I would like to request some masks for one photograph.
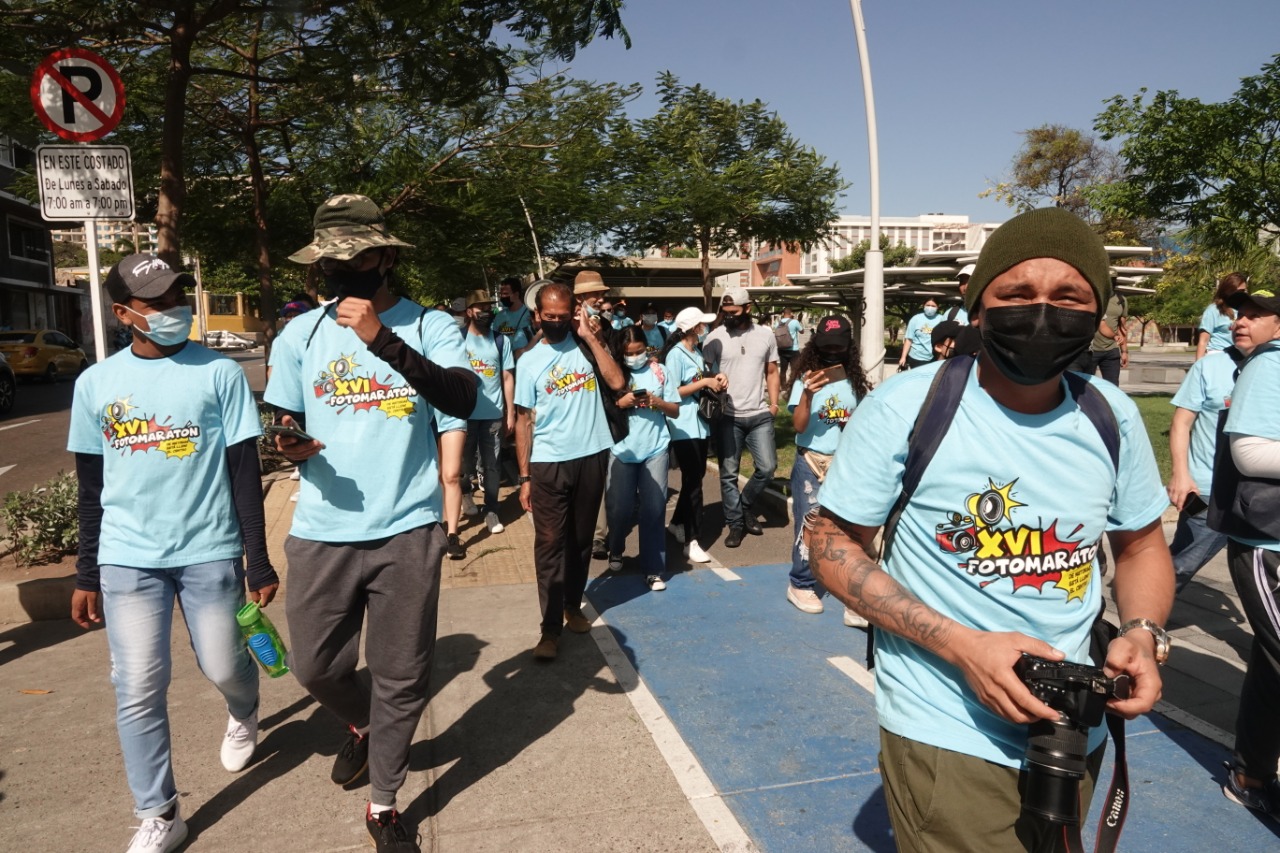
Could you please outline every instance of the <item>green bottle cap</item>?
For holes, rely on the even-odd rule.
[[[238,624],[243,627],[250,626],[259,619],[259,605],[255,602],[249,602],[237,612],[236,617]]]

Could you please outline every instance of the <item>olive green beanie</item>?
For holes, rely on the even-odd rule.
[[[1097,298],[1097,316],[1101,318],[1112,293],[1109,259],[1101,239],[1079,216],[1060,208],[1040,208],[1018,215],[996,229],[983,246],[965,294],[965,308],[971,312],[978,303],[982,292],[992,280],[1023,261],[1044,257],[1060,260],[1076,268],[1091,285]]]

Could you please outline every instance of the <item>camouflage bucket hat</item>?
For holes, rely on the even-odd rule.
[[[412,244],[399,240],[387,231],[383,215],[377,204],[364,195],[342,194],[331,197],[319,206],[313,219],[314,237],[312,242],[288,258],[293,261],[304,264],[311,264],[325,257],[337,260],[349,260],[366,249],[385,246],[412,248]]]

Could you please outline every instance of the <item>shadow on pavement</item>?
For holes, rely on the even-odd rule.
[[[881,785],[861,806],[851,825],[852,833],[867,849],[876,853],[894,853],[896,846],[888,821],[888,809],[883,787]]]
[[[50,621],[23,623],[10,626],[0,632],[0,645],[12,644],[0,649],[0,666],[32,653],[83,635],[86,631],[67,618]]]
[[[613,693],[622,692],[617,684],[594,674],[599,671],[599,653],[589,637],[565,633],[557,660],[546,664],[534,660],[529,650],[523,650],[494,666],[482,676],[490,691],[472,705],[449,728],[431,740],[415,744],[410,753],[410,771],[422,771],[451,764],[433,783],[402,812],[410,825],[421,825],[442,811],[454,797],[509,762],[572,716],[576,700],[589,690]],[[454,643],[481,642],[469,634],[442,639]]]
[[[188,845],[193,844],[202,831],[215,825],[267,784],[295,770],[316,752],[316,744],[332,740],[336,754],[338,741],[332,715],[317,706],[306,719],[293,719],[274,729],[259,743],[251,766],[186,818],[190,833]],[[272,715],[265,722],[289,718],[315,702],[309,696]]]

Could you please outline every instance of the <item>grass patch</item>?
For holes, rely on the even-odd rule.
[[[1169,446],[1169,431],[1174,407],[1170,405],[1171,395],[1160,394],[1132,397],[1143,419],[1160,473],[1162,483],[1168,483],[1171,476],[1171,462]],[[775,418],[775,437],[778,459],[778,465],[773,485],[785,494],[789,494],[789,479],[796,452],[794,431],[791,414],[782,410]],[[740,466],[740,474],[748,478],[755,472],[749,452],[744,450]]]

